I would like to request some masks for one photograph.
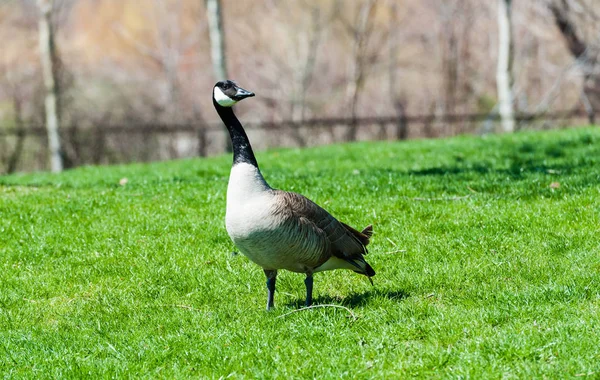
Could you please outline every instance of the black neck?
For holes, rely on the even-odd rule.
[[[214,106],[229,132],[232,144],[233,152],[233,164],[242,163],[248,163],[258,168],[258,165],[249,140],[241,124],[235,115],[231,107],[225,107],[221,106],[213,99]]]

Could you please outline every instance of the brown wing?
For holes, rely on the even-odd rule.
[[[325,210],[309,199],[299,194],[285,191],[275,190],[277,193],[280,213],[285,213],[287,218],[304,223],[312,223],[317,230],[323,232],[329,242],[329,254],[347,260],[357,260],[364,261],[362,256],[368,252],[365,247],[368,243],[371,229],[368,226],[362,233],[345,224],[340,222]]]

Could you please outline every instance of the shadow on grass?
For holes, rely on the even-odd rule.
[[[331,304],[354,308],[366,306],[374,299],[385,299],[399,302],[409,297],[409,293],[403,290],[378,289],[376,288],[362,293],[352,293],[344,297],[323,295],[313,298],[313,305],[322,305]],[[304,307],[305,299],[300,299],[289,303],[285,306],[296,308]]]
[[[576,165],[557,163],[553,164],[549,164],[540,160],[511,160],[508,168],[498,168],[491,164],[488,167],[483,164],[464,165],[433,167],[424,169],[407,171],[407,174],[417,176],[440,176],[451,175],[474,174],[483,175],[487,174],[506,175],[513,177],[522,177],[528,174],[538,173],[547,174],[572,174],[574,170],[579,170],[596,165],[591,159]]]
[[[417,176],[435,176],[469,174],[492,174],[509,175],[513,177],[520,177],[527,174],[536,173],[561,174],[570,174],[576,171],[596,167],[598,163],[596,155],[590,153],[581,155],[579,150],[591,145],[595,142],[594,136],[585,135],[578,139],[571,139],[548,142],[525,142],[512,147],[504,147],[498,156],[480,160],[466,159],[461,155],[455,155],[454,162],[444,165],[408,171],[407,174]]]

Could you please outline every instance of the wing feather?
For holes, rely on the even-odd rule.
[[[372,229],[368,226],[362,233],[353,228],[339,221],[325,210],[309,199],[297,193],[274,190],[278,199],[278,213],[290,222],[304,224],[313,224],[315,229],[314,233],[321,236],[321,231],[327,239],[329,243],[328,252],[324,252],[324,254],[332,255],[345,260],[351,261],[356,260],[364,262],[363,255],[367,253],[366,246],[369,242],[369,237]],[[324,261],[330,257],[323,257]]]

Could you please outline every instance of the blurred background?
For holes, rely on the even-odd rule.
[[[600,106],[600,0],[409,0],[0,0],[0,173],[40,170],[56,171],[80,165],[159,160],[217,154],[228,150],[225,130],[211,104],[212,85],[226,76],[258,96],[235,107],[256,149],[277,146],[304,146],[344,141],[448,136],[465,133],[489,133],[593,123]]]

